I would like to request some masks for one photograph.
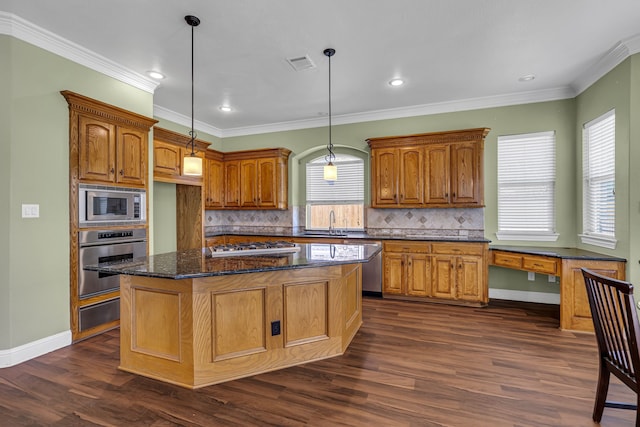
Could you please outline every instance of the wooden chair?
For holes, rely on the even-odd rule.
[[[640,404],[640,399],[638,392],[640,361],[640,341],[638,317],[633,296],[633,284],[597,274],[586,269],[582,269],[599,350],[599,376],[596,393],[596,397],[592,417],[594,421],[599,423],[603,414],[604,407],[636,410],[636,426],[640,427],[640,419],[637,408]],[[606,400],[611,373],[616,376],[636,393],[636,404],[612,402]]]

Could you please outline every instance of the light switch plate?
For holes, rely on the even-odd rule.
[[[22,218],[38,218],[39,216],[39,204],[22,204]]]

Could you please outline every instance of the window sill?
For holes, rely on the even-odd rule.
[[[602,247],[609,249],[615,249],[617,244],[617,239],[607,236],[590,235],[584,234],[579,234],[582,243]]]
[[[497,239],[503,241],[543,241],[548,242],[557,241],[559,235],[558,233],[540,234],[516,233],[496,232]]]

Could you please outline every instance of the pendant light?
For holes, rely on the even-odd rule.
[[[194,129],[194,28],[200,24],[199,18],[191,15],[185,16],[185,20],[191,27],[191,129],[189,133],[191,140],[187,143],[186,147],[191,149],[191,153],[187,156],[183,156],[183,175],[196,176],[202,176],[202,158],[196,156],[195,149],[195,141],[197,134]]]
[[[335,49],[328,48],[323,51],[324,55],[328,57],[329,61],[329,115],[329,142],[327,146],[328,152],[326,157],[327,163],[324,167],[324,179],[330,183],[337,181],[337,167],[332,163],[335,159],[335,155],[333,151],[333,146],[331,136],[332,127],[331,124],[332,115],[331,106],[331,58],[335,53]]]

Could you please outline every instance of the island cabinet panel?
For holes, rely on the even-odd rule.
[[[361,286],[361,264],[346,264],[333,266],[173,280],[135,276],[122,276],[121,369],[190,388],[196,388],[342,354],[362,323]]]
[[[412,207],[425,208],[480,207],[484,206],[483,193],[483,156],[484,140],[490,129],[486,128],[460,130],[401,136],[370,138],[367,141],[371,149],[371,171],[372,207],[377,208]]]

